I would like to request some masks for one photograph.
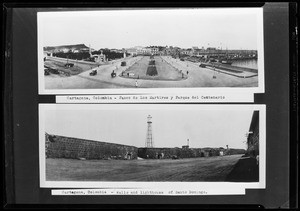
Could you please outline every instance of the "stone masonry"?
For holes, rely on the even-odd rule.
[[[95,141],[80,139],[61,136],[58,136],[46,134],[46,158],[62,158],[85,159],[137,159],[137,147],[110,143]]]

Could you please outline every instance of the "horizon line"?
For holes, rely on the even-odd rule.
[[[212,46],[208,47],[201,46],[201,47],[194,45],[196,46],[186,47],[181,47],[173,45],[149,45],[145,46],[139,45],[134,45],[136,46],[126,47],[119,48],[113,47],[102,47],[98,49],[114,49],[118,50],[127,49],[138,47],[141,47],[146,48],[151,46],[164,47],[170,48],[169,47],[185,49],[189,49],[195,47],[196,47],[201,50],[202,48],[203,47],[205,48],[203,49],[212,48],[216,48],[216,50],[252,50],[257,51],[257,49],[239,48],[241,49],[234,48],[232,49],[227,47],[223,48]],[[89,47],[89,46],[84,43],[81,43],[77,44],[67,44],[55,45],[51,45],[43,46],[43,48],[50,47],[70,46],[83,45],[85,45],[88,49]],[[95,51],[97,49],[91,46],[90,47],[91,49],[92,47]]]

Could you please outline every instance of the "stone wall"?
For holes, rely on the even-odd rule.
[[[138,148],[138,157],[140,157],[146,159],[167,159],[174,158],[174,156],[177,158],[190,158],[203,157],[220,156],[220,152],[223,151],[223,155],[245,154],[246,151],[243,149],[233,149],[213,148]]]
[[[175,156],[179,158],[185,158],[196,157],[200,157],[201,155],[200,150],[185,149],[179,148],[138,148],[138,156],[145,159],[156,159],[160,158],[165,159],[169,159]]]
[[[62,158],[85,159],[137,159],[137,147],[110,143],[94,141],[67,137],[51,135],[46,134],[46,158]]]
[[[137,157],[148,159],[161,159],[184,158],[191,158],[204,157],[219,156],[223,153],[224,156],[228,155],[239,154],[245,154],[245,150],[241,149],[235,149],[213,148],[177,148],[179,147],[171,148],[139,148],[132,146],[103,142],[81,139],[67,137],[54,135],[50,135],[46,133],[46,158],[61,158],[84,159],[137,159]]]

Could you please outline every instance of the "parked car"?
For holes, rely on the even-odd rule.
[[[44,75],[50,75],[49,70],[48,69],[44,69]]]
[[[75,65],[72,63],[67,63],[66,62],[65,67],[70,68],[68,67],[73,67]]]
[[[199,67],[204,68],[206,67],[206,65],[202,63],[199,65]]]
[[[113,71],[111,74],[112,79],[113,78],[116,77],[116,73]]]
[[[97,75],[97,70],[94,70],[88,74],[91,76]]]

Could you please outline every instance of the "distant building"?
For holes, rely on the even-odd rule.
[[[215,50],[217,49],[214,47],[208,47],[207,49],[208,51]]]
[[[192,49],[192,51],[198,51],[200,49],[197,47],[193,46]]]
[[[153,47],[154,48],[150,48],[150,53],[153,55],[158,55],[159,53],[159,48]]]
[[[60,51],[64,53],[68,53],[73,51],[69,48],[62,48]]]
[[[107,55],[104,55],[102,50],[101,49],[101,54],[92,54],[92,49],[89,45],[89,49],[90,59],[91,57],[94,61],[94,62],[98,63],[102,63],[107,61],[106,56]]]
[[[137,53],[137,49],[135,48],[128,48],[127,50],[126,48],[126,53],[128,53],[132,56],[139,54]],[[125,51],[124,52],[125,54]]]
[[[131,54],[132,55],[156,55],[160,54],[159,49],[160,48],[154,47],[147,47],[135,46],[137,47],[127,49],[127,52]]]
[[[186,50],[181,50],[180,53],[186,55],[192,56],[193,54],[192,49],[184,49]]]
[[[123,50],[119,49],[110,49],[111,52],[119,53],[123,53]]]
[[[210,157],[211,155],[209,150],[201,150],[201,157]]]
[[[138,46],[140,47],[136,47],[136,54],[139,55],[150,55],[151,53],[151,49],[149,48],[142,47]]]
[[[91,53],[90,58],[91,58],[95,61],[94,62],[98,63],[102,63],[107,61],[105,53],[104,55],[102,50],[101,49],[101,54],[96,54],[92,55]]]

